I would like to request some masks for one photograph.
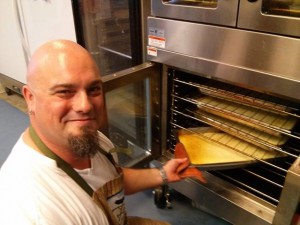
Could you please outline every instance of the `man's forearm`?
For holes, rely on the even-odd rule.
[[[147,189],[159,186],[163,184],[163,180],[161,175],[159,169],[155,168],[147,169],[139,169],[123,168],[124,176],[124,184],[125,194],[128,195]]]

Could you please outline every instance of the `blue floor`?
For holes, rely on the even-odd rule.
[[[19,110],[2,100],[0,100],[0,129],[1,127],[0,134],[0,168],[4,161],[7,157],[13,146],[16,142],[29,123],[29,119],[28,116]]]
[[[172,209],[160,209],[155,206],[154,201],[154,196],[151,190],[149,190],[130,196],[126,196],[125,204],[127,209],[128,215],[144,217],[149,218],[166,221],[174,225],[228,225],[231,224],[219,218],[217,218],[203,211],[193,207],[190,200],[179,193],[171,189]]]

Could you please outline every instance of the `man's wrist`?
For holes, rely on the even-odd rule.
[[[166,173],[163,167],[162,167],[160,168],[159,169],[159,173],[161,177],[163,182],[162,185],[167,185],[168,183],[168,178]]]

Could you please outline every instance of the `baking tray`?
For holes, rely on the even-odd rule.
[[[266,150],[254,145],[228,134],[211,127],[199,127],[197,128],[179,129],[177,135],[178,139],[185,147],[190,159],[192,165],[197,167],[201,170],[216,170],[238,168],[261,162],[266,163],[270,163],[270,161],[288,156],[282,152]]]
[[[298,118],[290,116],[286,116],[274,113],[266,110],[258,109],[257,108],[239,104],[221,99],[216,98],[209,96],[205,96],[194,100],[198,103],[197,104],[198,108],[209,113],[226,118],[227,119],[252,127],[273,135],[282,135],[280,134],[292,135],[292,130],[296,125],[298,121]]]
[[[283,135],[275,136],[260,130],[258,130],[252,127],[246,126],[240,123],[235,122],[222,117],[218,116],[202,111],[198,110],[194,112],[188,110],[189,113],[193,113],[196,118],[205,123],[232,135],[254,144],[265,149],[278,150],[282,150],[281,148],[288,140],[290,136]]]

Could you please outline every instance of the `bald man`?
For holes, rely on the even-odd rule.
[[[187,159],[173,159],[166,163],[162,170],[154,169],[141,169],[119,168],[114,159],[107,152],[114,147],[107,137],[98,131],[103,122],[104,104],[101,79],[98,68],[91,56],[84,48],[73,42],[65,40],[56,40],[47,43],[42,46],[34,53],[28,67],[27,76],[27,83],[23,89],[23,94],[27,104],[31,125],[20,137],[0,171],[0,224],[86,224],[94,225],[169,224],[167,223],[137,218],[128,219],[124,205],[124,194],[132,194],[145,189],[161,185],[165,182],[175,182],[181,180],[179,168],[186,164]]]

